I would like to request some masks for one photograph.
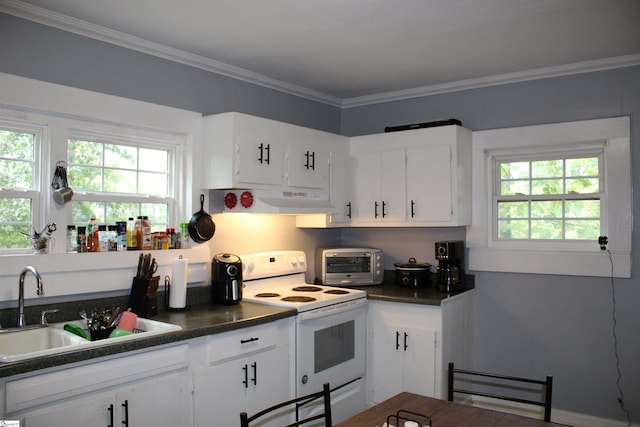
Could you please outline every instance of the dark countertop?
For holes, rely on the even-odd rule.
[[[236,305],[225,306],[211,304],[201,304],[194,306],[188,311],[179,312],[161,311],[152,319],[181,326],[183,330],[120,343],[115,342],[95,348],[76,350],[29,360],[6,363],[0,363],[0,378],[81,361],[137,350],[160,345],[173,343],[203,336],[221,333],[295,316],[298,312],[294,309],[280,308],[266,305],[247,302],[242,302]]]
[[[449,299],[466,292],[474,288],[474,275],[465,275],[465,288],[459,291],[447,293],[437,291],[435,284],[435,275],[432,273],[429,286],[420,288],[406,287],[402,287],[395,284],[395,275],[393,270],[389,271],[385,271],[383,285],[369,286],[353,287],[367,292],[367,298],[370,300],[375,300],[416,304],[440,306],[444,302]]]
[[[183,330],[120,343],[116,341],[96,348],[80,349],[34,359],[9,363],[0,363],[0,378],[87,360],[112,355],[178,342],[198,337],[216,334],[270,322],[284,318],[296,316],[297,310],[247,302],[242,302],[238,305],[224,306],[207,303],[193,304],[190,310],[181,312],[162,310],[152,319],[181,326]],[[422,288],[411,288],[396,286],[393,271],[385,272],[385,279],[382,285],[353,287],[366,291],[368,300],[375,300],[406,303],[439,306],[447,300],[474,288],[473,276],[467,275],[465,279],[465,290],[449,293],[438,292],[434,285]]]

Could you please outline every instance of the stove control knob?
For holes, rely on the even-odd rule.
[[[296,257],[292,257],[291,260],[292,265],[296,266],[295,265],[297,264],[298,260],[298,258]]]
[[[302,384],[307,384],[308,380],[308,377],[305,373],[305,375],[303,375],[301,380]]]
[[[297,260],[298,260],[298,264],[299,262],[302,266],[305,262],[305,258],[303,256],[299,256]]]

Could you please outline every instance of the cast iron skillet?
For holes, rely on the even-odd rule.
[[[205,195],[202,193],[200,197],[201,207],[200,211],[194,214],[190,220],[188,227],[189,234],[192,240],[197,243],[202,243],[211,239],[215,232],[215,223],[209,214],[205,212],[203,208]]]

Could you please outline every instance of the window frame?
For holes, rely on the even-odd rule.
[[[473,132],[472,148],[473,199],[472,206],[472,223],[467,229],[467,245],[469,249],[469,270],[486,271],[587,276],[600,276],[631,277],[631,243],[632,221],[631,198],[630,131],[630,117],[611,118]],[[608,239],[607,250],[602,250],[597,242],[553,241],[528,241],[498,242],[494,237],[494,225],[493,208],[495,177],[495,157],[521,153],[541,154],[566,153],[595,150],[602,146],[604,172],[601,187],[604,195],[601,201],[601,231]]]
[[[183,163],[182,158],[184,150],[180,147],[184,144],[183,138],[172,133],[166,133],[158,134],[146,132],[142,133],[137,129],[134,134],[122,134],[122,128],[118,128],[116,133],[115,129],[104,128],[99,131],[74,128],[69,130],[65,144],[65,148],[68,156],[68,144],[70,140],[87,140],[101,143],[160,150],[166,150],[168,154],[168,187],[166,195],[153,195],[126,193],[108,192],[81,191],[74,189],[74,201],[107,202],[142,203],[168,204],[167,228],[177,222],[178,215],[176,207],[181,203],[177,184],[180,171],[178,166]],[[136,172],[141,171],[137,167]],[[128,218],[122,218],[124,222]],[[69,185],[73,188],[71,181]],[[106,167],[102,164],[101,168]]]
[[[506,150],[487,151],[487,155],[493,163],[491,172],[494,178],[492,192],[492,202],[491,221],[488,225],[491,240],[490,245],[496,248],[519,249],[530,249],[534,248],[544,250],[552,246],[557,250],[581,250],[588,251],[593,245],[594,241],[563,239],[554,240],[534,239],[502,239],[498,237],[497,214],[497,202],[505,197],[498,194],[500,182],[499,163],[510,160],[515,161],[530,161],[550,159],[565,159],[583,157],[598,157],[600,176],[599,193],[578,194],[574,195],[560,194],[555,197],[547,197],[551,199],[564,200],[588,198],[587,195],[594,195],[600,202],[600,230],[599,235],[606,235],[605,222],[602,218],[606,215],[607,199],[607,193],[603,190],[606,183],[606,170],[604,166],[604,142],[599,143],[579,144],[572,150],[564,147],[560,150],[520,150],[516,149]],[[524,200],[542,198],[547,196],[525,195],[520,198]],[[514,201],[520,197],[513,197]]]
[[[42,209],[43,204],[41,202],[42,194],[47,182],[42,166],[43,160],[43,151],[48,140],[47,126],[40,123],[36,120],[30,121],[24,121],[15,119],[4,115],[0,115],[0,129],[16,132],[30,133],[34,134],[34,155],[33,164],[34,166],[32,188],[12,187],[8,188],[4,187],[0,187],[0,197],[5,198],[13,198],[30,199],[31,203],[31,227],[36,226],[44,221],[41,220],[45,215]],[[28,254],[32,252],[31,247],[25,248],[0,248],[0,255],[19,254]]]

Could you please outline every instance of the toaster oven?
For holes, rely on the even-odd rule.
[[[384,271],[384,262],[382,250],[374,248],[348,247],[319,247],[316,251],[316,258],[315,262],[316,272],[316,280],[325,285],[343,286],[376,285],[382,283]]]

